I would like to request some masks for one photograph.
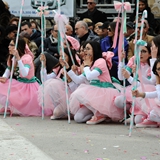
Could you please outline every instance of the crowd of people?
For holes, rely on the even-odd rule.
[[[126,106],[126,110],[128,117],[125,121],[129,121],[129,116],[132,111],[132,106],[133,96],[135,97],[134,120],[136,127],[156,127],[160,126],[160,60],[160,35],[156,35],[154,17],[150,10],[147,0],[140,0],[139,5],[139,17],[138,24],[135,24],[135,18],[136,8],[127,22],[127,31],[124,35],[124,49],[119,55],[119,35],[116,40],[117,44],[113,47],[116,32],[120,34],[121,22],[117,27],[117,17],[111,22],[107,20],[107,15],[96,8],[97,0],[87,0],[87,11],[81,15],[80,20],[74,24],[68,23],[65,27],[65,35],[63,38],[63,44],[59,44],[59,28],[57,23],[53,25],[49,35],[45,38],[43,45],[41,42],[41,31],[39,26],[36,21],[21,21],[18,43],[16,45],[16,38],[18,27],[19,19],[10,14],[4,2],[0,0],[0,8],[4,8],[0,14],[0,89],[0,113],[4,113],[8,93],[9,79],[12,73],[11,70],[13,65],[13,80],[10,89],[10,94],[7,112],[11,115],[17,114],[21,116],[41,116],[43,106],[45,116],[50,116],[50,120],[67,118],[68,112],[68,106],[71,117],[78,123],[97,124],[107,120],[107,122],[113,121],[121,123],[124,119],[124,106]],[[135,50],[135,26],[137,26],[137,39],[142,38],[145,45],[140,46],[139,55],[140,64],[137,79],[137,88],[132,90],[135,80],[135,72],[138,64],[135,64],[137,57],[134,56]],[[144,20],[144,25],[141,38],[140,32],[142,23],[141,18],[142,12],[146,9],[148,12],[148,19]],[[9,17],[2,23],[1,15]],[[124,81],[125,85],[126,94],[124,94]],[[42,44],[44,51],[42,55]]]

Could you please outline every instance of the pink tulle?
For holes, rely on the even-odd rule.
[[[41,116],[41,108],[38,104],[37,97],[37,93],[39,85],[37,82],[33,83],[23,83],[13,79],[12,82],[11,88],[10,89],[9,104],[9,108],[13,114],[18,112],[21,116]],[[7,82],[3,84],[4,83],[0,83],[0,89],[1,87],[0,94],[0,105],[1,103],[2,107],[5,107],[6,99],[8,90],[9,80],[7,80]]]
[[[72,114],[75,114],[81,106],[82,105],[83,105],[89,108],[90,107],[111,118],[111,119],[116,121],[122,119],[124,115],[123,114],[123,110],[117,108],[113,103],[116,96],[120,95],[119,91],[117,89],[109,88],[103,88],[97,87],[90,85],[82,84],[71,94],[70,99],[70,110]]]
[[[44,84],[44,103],[45,109],[52,111],[52,115],[53,113],[53,112],[55,108],[55,107],[59,107],[62,112],[67,115],[67,105],[66,100],[65,83],[60,79],[51,79],[47,80]],[[39,105],[42,105],[43,95],[43,90],[42,86],[40,86],[38,92],[38,99]],[[69,89],[68,90],[68,96],[70,96],[70,92],[71,93]]]

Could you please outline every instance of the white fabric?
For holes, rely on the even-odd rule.
[[[150,67],[147,63],[145,66],[141,66],[141,68],[142,80],[144,84],[151,84],[155,85],[156,83],[156,77],[152,71],[153,66],[156,60],[156,58],[152,58],[154,59],[150,59]],[[119,80],[123,80],[124,76],[122,74],[122,70],[124,66],[122,61],[121,63],[120,61],[118,68],[118,76]],[[148,79],[147,77],[148,71],[147,73],[149,66],[151,69],[151,79]],[[133,78],[132,80],[130,76],[129,81],[130,82],[128,83],[133,84]],[[128,73],[130,74],[129,70]]]
[[[156,98],[157,96],[157,91],[153,91],[155,92],[145,92],[145,98]]]
[[[7,67],[2,77],[9,78],[10,74],[10,71]]]
[[[29,72],[29,68],[24,66],[23,62],[21,61],[23,60],[19,60],[18,62],[19,70],[20,74],[24,77],[26,77],[27,76]]]
[[[123,62],[120,62],[118,66],[118,76],[119,80],[123,80],[124,78],[124,76],[122,74],[122,70],[124,66]],[[130,74],[130,72],[128,70],[127,72]]]
[[[46,68],[43,68],[43,70],[42,68],[40,72],[41,78],[42,81],[44,75],[44,82],[49,79],[54,78],[56,78],[57,75],[53,72],[49,74],[47,74]]]
[[[74,120],[78,123],[82,123],[87,121],[91,119],[93,115],[92,111],[85,107],[81,107],[83,108],[79,108],[79,109],[76,114],[75,113]]]
[[[142,123],[143,121],[146,117],[143,115],[136,115],[134,120],[135,122],[135,124]]]
[[[160,102],[160,84],[157,84],[156,87],[157,95]]]
[[[114,99],[114,104],[117,108],[124,109],[124,96],[122,95],[118,96]],[[131,106],[131,104],[130,106],[127,102],[126,107],[126,109],[129,110]]]
[[[78,84],[77,84],[72,81],[69,83],[68,84],[68,85],[71,91],[72,92],[76,90],[78,86]]]
[[[68,76],[72,79],[72,82],[73,80],[76,84],[87,83],[87,79],[86,78],[83,74],[79,75],[76,75],[71,69],[68,73],[67,71]]]
[[[150,81],[153,82],[151,83],[155,85],[156,83],[156,77],[152,70],[155,62],[156,60],[156,58],[152,58],[151,60],[150,58],[150,62],[151,72],[151,78]]]
[[[101,74],[96,70],[92,70],[91,72],[90,67],[84,67],[84,72],[86,76],[87,80],[91,81],[92,80],[96,80],[97,79],[98,81],[98,76]]]
[[[152,121],[160,123],[158,122],[160,122],[160,118],[154,110],[153,109],[150,113],[149,119]]]

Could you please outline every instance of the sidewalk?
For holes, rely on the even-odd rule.
[[[34,145],[23,137],[18,134],[17,133],[17,132],[13,130],[10,126],[3,121],[3,119],[0,119],[0,160],[53,160]]]

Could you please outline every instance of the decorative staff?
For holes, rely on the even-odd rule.
[[[7,95],[6,104],[5,105],[4,118],[6,118],[6,116],[9,100],[10,92],[12,80],[14,70],[15,56],[13,56],[12,60],[11,73],[9,81],[9,85]],[[20,13],[18,27],[17,33],[15,47],[15,51],[17,48],[18,42],[20,30],[20,28],[22,17],[24,2],[26,1],[22,0],[21,3]]]
[[[134,84],[133,89],[133,90],[137,89],[137,87],[138,73],[140,66],[140,46],[146,46],[147,44],[146,42],[142,40],[142,37],[144,25],[144,20],[147,16],[147,12],[146,10],[143,12],[141,24],[140,37],[139,41],[138,39],[137,41],[137,37],[138,21],[138,16],[139,4],[139,0],[137,0],[137,5],[136,18],[135,33],[135,46],[134,51],[135,61],[136,67],[136,71],[134,75],[133,84]],[[132,128],[133,128],[134,118],[134,113],[135,101],[135,97],[132,97],[132,108],[131,119],[130,123],[129,136],[131,136]],[[142,88],[144,88],[142,83],[141,84]],[[140,75],[141,83],[142,81],[142,79]],[[148,105],[148,101],[146,101],[147,103]]]
[[[118,52],[119,62],[121,61],[120,58],[123,51],[123,53],[125,52],[124,47],[124,33],[128,32],[127,31],[126,26],[126,13],[127,11],[131,11],[131,6],[129,2],[125,2],[124,4],[124,0],[122,0],[122,3],[117,1],[114,1],[115,10],[118,11],[118,21],[116,25],[116,31],[114,39],[113,47],[115,48],[116,46],[118,35],[118,29],[120,21],[120,17],[119,16],[121,12],[122,14],[121,23],[121,27],[120,31],[119,40]],[[124,109],[124,115],[125,125],[127,125],[126,120],[126,95],[125,97],[126,89],[125,78],[123,78],[123,93],[124,101],[123,99]],[[125,65],[125,60],[123,57],[123,68]]]
[[[64,52],[63,41],[64,43],[65,31],[65,25],[68,24],[68,20],[66,16],[65,15],[61,15],[60,12],[60,2],[61,1],[57,0],[58,6],[58,12],[54,12],[56,13],[54,19],[55,21],[58,25],[58,41],[60,49],[61,50],[63,55],[63,59],[65,60]],[[64,71],[64,76],[65,88],[66,98],[68,117],[68,123],[70,123],[70,118],[69,103],[68,90],[67,81],[66,68],[65,66],[63,67]]]
[[[142,80],[142,77],[140,71],[140,47],[142,46],[146,46],[147,44],[146,42],[142,40],[142,36],[144,27],[144,21],[146,17],[147,19],[147,11],[145,10],[144,9],[141,21],[140,37],[140,39],[135,42],[136,47],[137,45],[135,52],[135,57],[136,71],[134,77],[134,85],[133,90],[137,89],[137,83],[138,77],[138,73],[140,73],[139,75],[139,79],[141,83],[141,86],[143,91],[145,90],[144,87]],[[129,136],[131,136],[131,131],[133,126],[134,110],[135,101],[135,97],[133,97],[132,100],[132,111],[131,116],[130,129]],[[148,99],[145,99],[145,101],[148,106],[150,105]],[[136,24],[137,28],[138,28],[137,24],[139,23]]]
[[[44,54],[44,38],[46,34],[45,33],[46,23],[45,19],[45,15],[49,14],[48,13],[47,8],[48,10],[48,6],[43,6],[42,4],[42,0],[41,1],[41,7],[38,7],[37,12],[38,14],[41,18],[41,54]],[[43,94],[42,107],[42,119],[44,119],[44,106],[45,108],[44,99],[44,71],[42,74],[42,89],[43,87],[42,91],[43,93],[42,96]],[[41,63],[42,63],[41,68],[43,71],[44,65],[43,60]]]

